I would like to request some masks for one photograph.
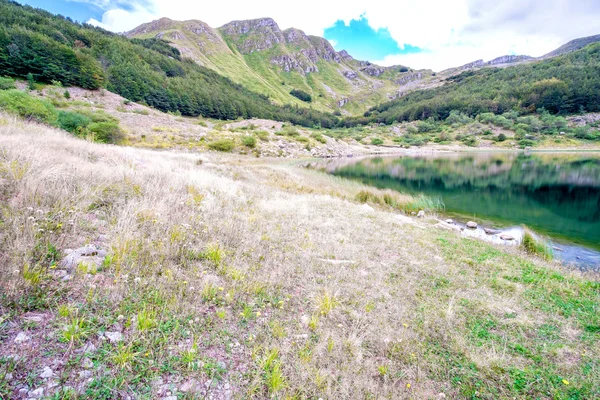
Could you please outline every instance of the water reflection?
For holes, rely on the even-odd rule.
[[[453,153],[418,156],[394,157],[382,157],[353,160],[347,159],[330,160],[318,166],[335,175],[356,180],[377,187],[441,198],[446,206],[447,212],[500,227],[509,227],[524,224],[538,232],[547,235],[558,243],[557,257],[576,263],[600,264],[600,154],[534,154],[528,155],[521,153]],[[577,246],[585,246],[587,250]]]

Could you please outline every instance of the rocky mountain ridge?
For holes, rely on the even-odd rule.
[[[213,69],[272,98],[276,102],[304,105],[290,95],[291,89],[300,89],[312,95],[313,101],[312,105],[330,111],[340,110],[347,113],[362,112],[371,105],[397,97],[403,90],[404,83],[431,77],[433,72],[424,70],[417,73],[406,66],[385,67],[354,59],[346,50],[337,52],[327,40],[321,37],[308,35],[300,29],[292,28],[282,30],[272,18],[262,18],[251,20],[233,21],[218,28],[212,28],[202,21],[194,20],[180,22],[164,18],[140,26],[127,33],[127,37],[144,38],[160,38],[168,41],[185,56],[202,65]]]

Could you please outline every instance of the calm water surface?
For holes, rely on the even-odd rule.
[[[372,186],[440,198],[446,206],[446,213],[464,221],[471,219],[486,226],[512,231],[524,224],[538,233],[549,237],[555,247],[555,257],[581,268],[600,268],[600,154],[544,153],[449,153],[429,155],[356,159],[330,160],[318,167],[334,175],[359,181]]]

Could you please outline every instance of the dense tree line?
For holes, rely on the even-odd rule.
[[[53,15],[47,12],[7,0],[0,0],[0,71],[5,75],[24,78],[29,75],[39,82],[59,81],[65,85],[80,86],[89,89],[104,87],[132,101],[143,103],[163,111],[179,112],[187,116],[199,116],[222,119],[249,118],[254,117],[286,121],[305,126],[334,127],[338,121],[336,116],[308,109],[273,105],[266,96],[255,93],[208,69],[200,66],[190,60],[181,60],[179,52],[164,41],[156,39],[142,40],[132,40],[89,25],[76,23],[68,18]]]
[[[349,118],[342,122],[346,126],[362,125],[375,122],[389,124],[402,121],[425,120],[431,118],[438,120],[445,120],[452,111],[459,111],[470,116],[491,112],[495,114],[502,114],[508,111],[516,111],[522,114],[533,113],[540,109],[544,109],[553,114],[562,114],[600,111],[600,44],[592,44],[578,51],[548,60],[505,68],[486,68],[474,71],[466,71],[448,78],[444,85],[440,87],[411,93],[399,99],[382,104],[371,109],[362,117]]]

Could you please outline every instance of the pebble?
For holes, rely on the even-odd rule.
[[[31,398],[38,399],[38,398],[42,398],[44,394],[44,388],[39,388],[29,392],[28,393],[27,395]]]
[[[14,340],[15,343],[18,344],[22,344],[31,340],[31,337],[24,332],[20,332]]]
[[[105,335],[111,343],[116,343],[122,341],[123,337],[123,335],[119,332],[105,332]]]
[[[79,374],[79,378],[83,379],[87,379],[87,378],[91,377],[92,373],[91,371],[87,370],[83,371],[80,371]]]
[[[53,377],[54,376],[54,372],[53,371],[50,367],[46,366],[45,368],[44,366],[42,373],[40,374],[40,378],[44,379],[48,379]]]

